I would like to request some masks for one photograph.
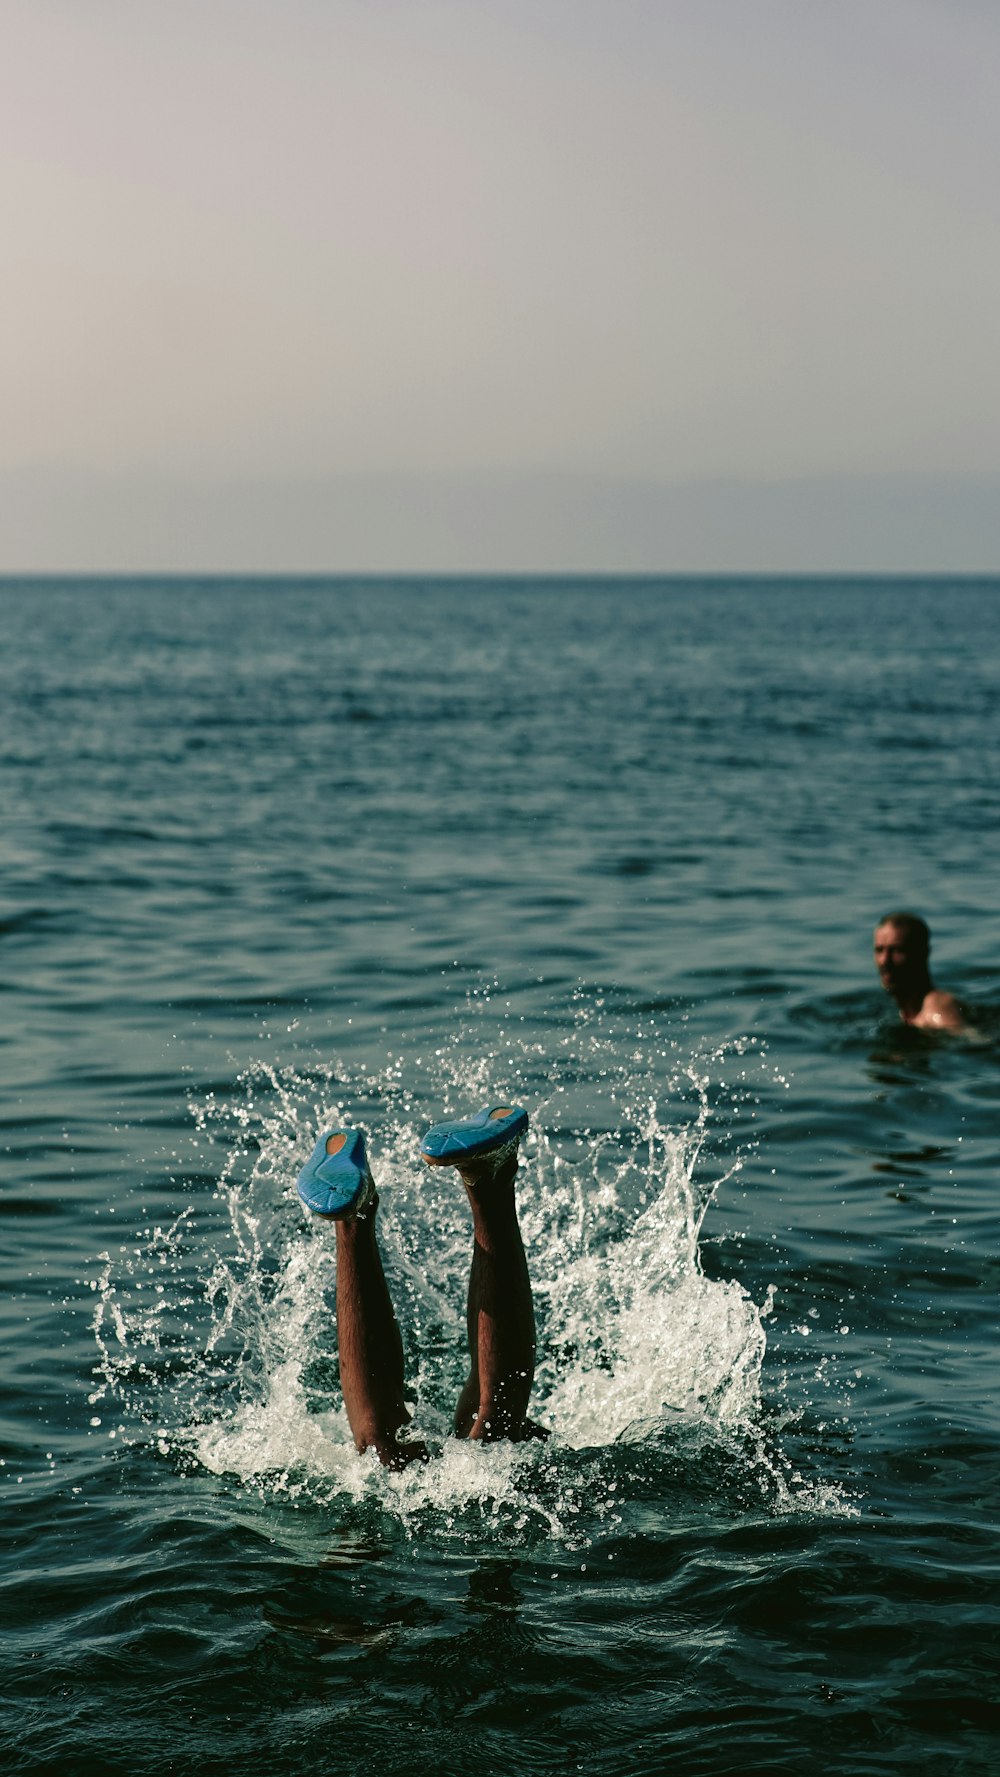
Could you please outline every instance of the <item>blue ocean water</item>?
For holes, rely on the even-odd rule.
[[[0,582],[4,868],[0,915],[4,1026],[1,1495],[3,1771],[97,1773],[517,1770],[521,1772],[992,1772],[1000,1747],[998,1110],[1000,1100],[999,583],[962,581],[10,581]],[[547,1445],[472,1447],[447,1437],[462,1362],[469,1231],[450,1175],[427,1174],[415,1152],[426,1123],[499,1095],[530,1108],[519,1190],[540,1329],[534,1413],[553,1429]],[[390,1476],[352,1452],[338,1388],[332,1239],[300,1213],[293,1178],[321,1127],[341,1119],[365,1128],[381,1188],[381,1236],[429,1466]],[[934,1038],[904,1030],[879,988],[869,954],[876,917],[902,905],[931,921],[936,979],[974,1007],[973,1038]]]

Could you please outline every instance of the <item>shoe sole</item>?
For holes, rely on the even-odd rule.
[[[321,1136],[297,1180],[298,1195],[310,1212],[324,1219],[341,1220],[362,1213],[374,1194],[374,1183],[368,1166],[363,1137],[359,1131],[348,1129],[328,1132]]]
[[[442,1123],[427,1131],[421,1143],[421,1154],[426,1164],[455,1166],[489,1157],[498,1165],[515,1153],[529,1122],[528,1114],[521,1107],[504,1106],[486,1107],[475,1118]]]

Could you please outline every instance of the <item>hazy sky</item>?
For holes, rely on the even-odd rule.
[[[1000,566],[1000,6],[984,0],[238,0],[0,0],[0,247],[5,325],[0,336],[0,568],[281,568]]]

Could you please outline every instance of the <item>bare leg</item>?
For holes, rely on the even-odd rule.
[[[349,1424],[359,1453],[373,1447],[384,1466],[399,1469],[415,1457],[426,1459],[426,1449],[421,1443],[399,1443],[396,1434],[411,1418],[404,1402],[402,1341],[386,1283],[375,1231],[376,1195],[361,1214],[336,1221],[337,1253],[337,1320],[341,1383]]]
[[[545,1435],[525,1417],[535,1368],[535,1324],[529,1276],[517,1215],[514,1188],[517,1160],[516,1152],[494,1169],[488,1158],[460,1170],[472,1210],[474,1241],[468,1297],[468,1335],[471,1369],[456,1410],[455,1430],[458,1437],[481,1440],[514,1439]]]

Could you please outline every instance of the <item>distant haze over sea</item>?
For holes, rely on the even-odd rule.
[[[216,478],[37,467],[0,474],[0,573],[201,572],[507,572],[992,573],[1000,566],[1000,484],[994,479],[927,475],[819,476],[756,482],[720,478],[667,482],[572,473],[362,474],[305,478]]]

